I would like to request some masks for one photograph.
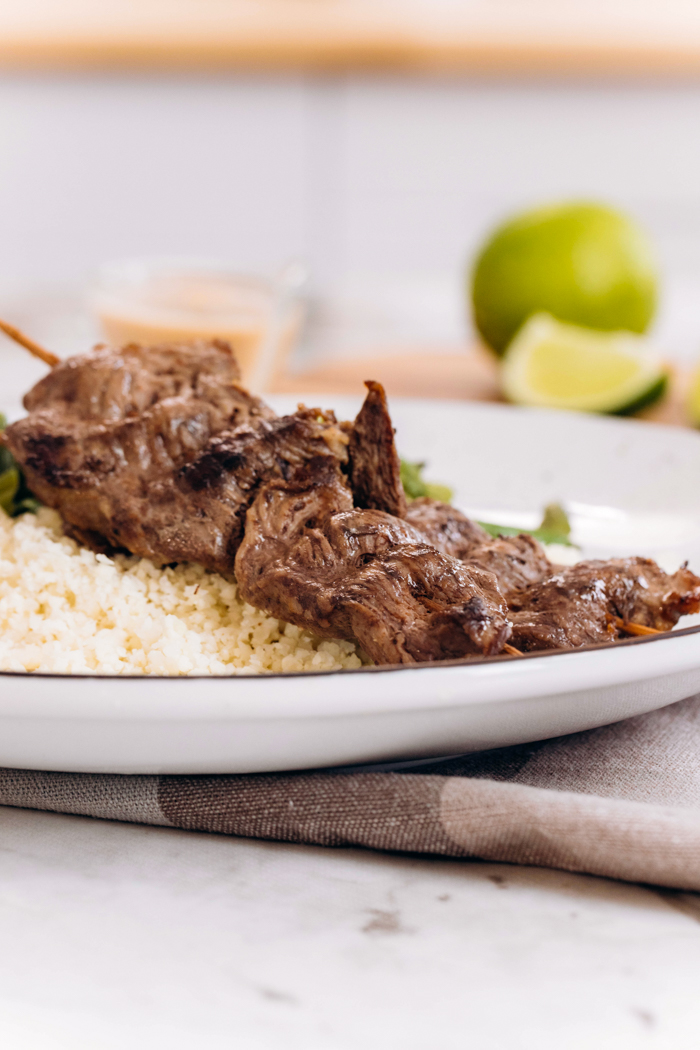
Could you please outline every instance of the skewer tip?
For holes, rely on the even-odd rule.
[[[51,367],[59,363],[60,358],[33,341],[14,326],[4,321],[0,320],[0,330],[4,332],[8,337],[26,349],[33,355]]]
[[[658,629],[644,625],[626,621],[619,617],[612,617],[612,622],[614,626],[628,634],[639,636],[649,636],[667,633]]]

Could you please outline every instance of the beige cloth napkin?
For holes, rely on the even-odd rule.
[[[350,846],[544,866],[700,891],[700,695],[655,712],[606,727],[548,741],[496,750],[391,772],[320,772],[253,775],[136,776],[0,770],[0,804],[232,835],[329,846]]]

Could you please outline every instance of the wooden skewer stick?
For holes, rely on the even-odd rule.
[[[612,617],[612,623],[619,629],[631,635],[644,636],[657,635],[667,633],[658,629],[635,623],[624,621],[619,617]]]
[[[503,647],[503,651],[507,653],[508,655],[521,657],[523,654],[513,646],[507,643],[505,643]]]
[[[34,356],[38,358],[51,367],[59,363],[60,359],[59,357],[43,348],[23,334],[20,330],[4,321],[0,320],[0,329],[13,340],[25,348]]]

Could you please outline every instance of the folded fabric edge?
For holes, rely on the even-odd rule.
[[[365,773],[361,774],[271,774],[228,776],[159,776],[58,773],[4,769],[0,771],[0,805],[11,806],[252,838],[337,847],[354,847],[541,866],[687,890],[700,890],[700,815],[692,810],[482,779],[428,774]]]

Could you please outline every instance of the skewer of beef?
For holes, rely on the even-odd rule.
[[[494,539],[477,523],[449,504],[424,497],[407,504],[400,484],[399,463],[384,392],[379,384],[367,384],[370,391],[355,429],[364,435],[367,446],[378,451],[371,476],[380,479],[366,505],[388,510],[410,523],[434,548],[472,568],[493,573],[507,603],[514,632],[504,646],[510,652],[570,648],[613,641],[623,636],[661,633],[672,629],[682,616],[700,611],[700,579],[684,565],[673,575],[666,574],[652,559],[640,558],[583,561],[566,568],[553,565],[541,544],[529,534]]]
[[[406,516],[438,549],[457,557],[467,564],[489,569],[495,574],[508,605],[513,631],[510,642],[519,651],[571,648],[614,641],[623,636],[661,633],[672,629],[682,616],[700,611],[700,579],[684,565],[673,575],[666,574],[652,559],[637,557],[622,559],[582,561],[570,567],[553,566],[539,542],[530,535],[494,539],[482,528],[449,505],[422,498],[409,505]]]
[[[303,408],[282,418],[240,385],[240,372],[229,345],[216,341],[186,346],[105,348],[57,364],[24,398],[29,415],[7,430],[7,441],[39,499],[61,511],[67,532],[94,549],[123,549],[162,562],[192,560],[223,573],[235,571],[244,598],[265,611],[322,634],[354,636],[375,661],[392,663],[514,651],[508,640],[513,620],[517,649],[566,648],[613,639],[633,626],[667,630],[682,614],[700,609],[700,580],[684,568],[671,578],[643,559],[581,565],[557,571],[530,535],[496,540],[454,508],[432,500],[406,502],[385,394],[380,384],[369,382],[366,400],[354,423],[338,423],[332,412]]]
[[[351,633],[374,661],[393,663],[500,652],[510,633],[506,607],[493,575],[470,569],[433,548],[425,538],[379,505],[404,513],[405,503],[384,391],[373,383],[355,424],[337,422],[332,412],[303,408],[282,418],[242,387],[234,355],[227,344],[216,341],[185,346],[97,348],[91,353],[60,362],[24,397],[28,416],[7,428],[6,441],[38,499],[61,512],[67,533],[95,550],[123,549],[162,563],[190,560],[222,573],[236,572],[242,597],[275,616],[282,603],[286,620],[325,634]],[[325,573],[314,556],[303,563],[295,546],[297,605],[282,602],[280,581],[270,569],[280,561],[280,543],[255,544],[261,518],[249,508],[275,483],[286,487],[294,505],[301,487],[318,507],[314,513],[328,537],[339,537],[333,550],[334,574]],[[318,584],[338,610],[348,607],[348,588],[365,612],[329,617],[317,606],[302,610],[304,589]],[[367,568],[368,548],[359,557],[336,516],[353,510],[351,532],[387,555],[401,545],[400,557],[379,559],[371,572]],[[235,557],[245,534],[247,552],[256,546],[255,575],[244,557]],[[381,638],[375,628],[385,622]]]

